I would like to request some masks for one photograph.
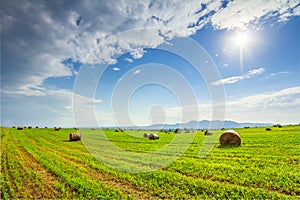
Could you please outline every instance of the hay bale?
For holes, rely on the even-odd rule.
[[[275,127],[281,128],[284,127],[280,124],[277,124],[272,126]]]
[[[17,130],[23,130],[25,128],[23,126],[19,126],[18,125]]]
[[[159,136],[156,134],[150,134],[149,139],[152,140],[159,139]]]
[[[151,134],[145,133],[144,134],[144,138],[149,138]]]
[[[236,131],[232,130],[228,130],[224,132],[220,137],[220,141],[221,145],[241,145],[241,140],[240,136]]]
[[[212,135],[213,133],[211,131],[205,130],[204,135]]]
[[[271,131],[271,128],[267,128],[264,130],[268,131]]]
[[[71,142],[72,141],[76,141],[81,140],[81,134],[79,133],[74,133],[73,135],[71,132],[69,136]]]
[[[91,130],[95,130],[95,128],[91,128]]]

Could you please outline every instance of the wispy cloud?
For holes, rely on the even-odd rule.
[[[225,102],[226,120],[233,120],[239,122],[261,122],[288,123],[292,122],[295,123],[299,123],[300,103],[300,86],[298,86],[275,91],[247,96],[240,98],[234,98]],[[168,120],[167,123],[176,123],[181,121],[182,111],[183,109],[191,117],[186,119],[185,121],[196,120],[195,116],[198,116],[198,112],[202,113],[200,114],[198,120],[211,119],[212,113],[212,104],[208,103],[204,103],[196,105],[186,105],[175,107],[170,107],[165,109],[166,116],[168,116]]]
[[[296,87],[293,87],[267,93],[258,94],[245,97],[238,99],[231,100],[226,103],[226,115],[228,119],[231,119],[243,121],[249,121],[262,122],[268,120],[271,122],[289,123],[291,122],[295,123],[299,123],[300,103],[300,86]]]
[[[240,76],[235,76],[226,78],[216,81],[212,83],[211,84],[211,85],[216,86],[226,84],[232,84],[237,82],[241,80],[248,79],[261,74],[266,70],[263,68],[259,68],[257,69],[249,70],[248,72]]]
[[[249,96],[233,101],[227,103],[232,106],[239,105],[243,105],[247,108],[254,108],[261,109],[263,108],[268,109],[272,107],[276,107],[279,108],[285,105],[289,105],[291,106],[297,104],[299,104],[300,98],[300,86],[296,87],[287,88],[277,91],[273,92]]]
[[[289,71],[281,71],[283,72],[272,73],[267,76],[267,78],[269,78],[275,76],[284,74],[288,74],[292,72]]]
[[[139,68],[138,70],[134,71],[134,73],[132,74],[136,75],[142,72],[141,71]]]

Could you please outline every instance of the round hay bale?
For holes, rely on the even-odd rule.
[[[232,130],[228,130],[224,132],[220,137],[220,141],[221,145],[241,145],[241,140],[240,136],[236,131]]]
[[[25,128],[23,126],[19,126],[18,125],[17,130],[23,130]]]
[[[159,136],[156,134],[150,134],[149,139],[152,140],[159,139]]]
[[[211,131],[205,130],[204,135],[212,135],[213,133]]]
[[[180,129],[178,128],[176,128],[174,132],[175,133],[180,133]]]
[[[81,140],[81,134],[79,133],[74,133],[73,135],[71,132],[69,136],[71,142],[72,141],[76,141]]]
[[[264,130],[268,131],[271,131],[271,128],[267,128]]]

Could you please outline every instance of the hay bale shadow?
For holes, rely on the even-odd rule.
[[[239,145],[221,145],[221,144],[217,146],[217,148],[222,149],[228,149],[241,148],[241,146]]]

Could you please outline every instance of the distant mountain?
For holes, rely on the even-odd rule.
[[[219,120],[211,121],[206,120],[198,121],[194,120],[186,123],[166,124],[157,124],[146,126],[133,126],[125,127],[123,128],[130,129],[139,129],[148,130],[167,129],[174,129],[178,128],[183,129],[185,128],[190,129],[212,129],[223,128],[227,129],[232,128],[254,127],[267,126],[271,126],[274,124],[270,123],[240,123],[232,121],[217,121]]]

